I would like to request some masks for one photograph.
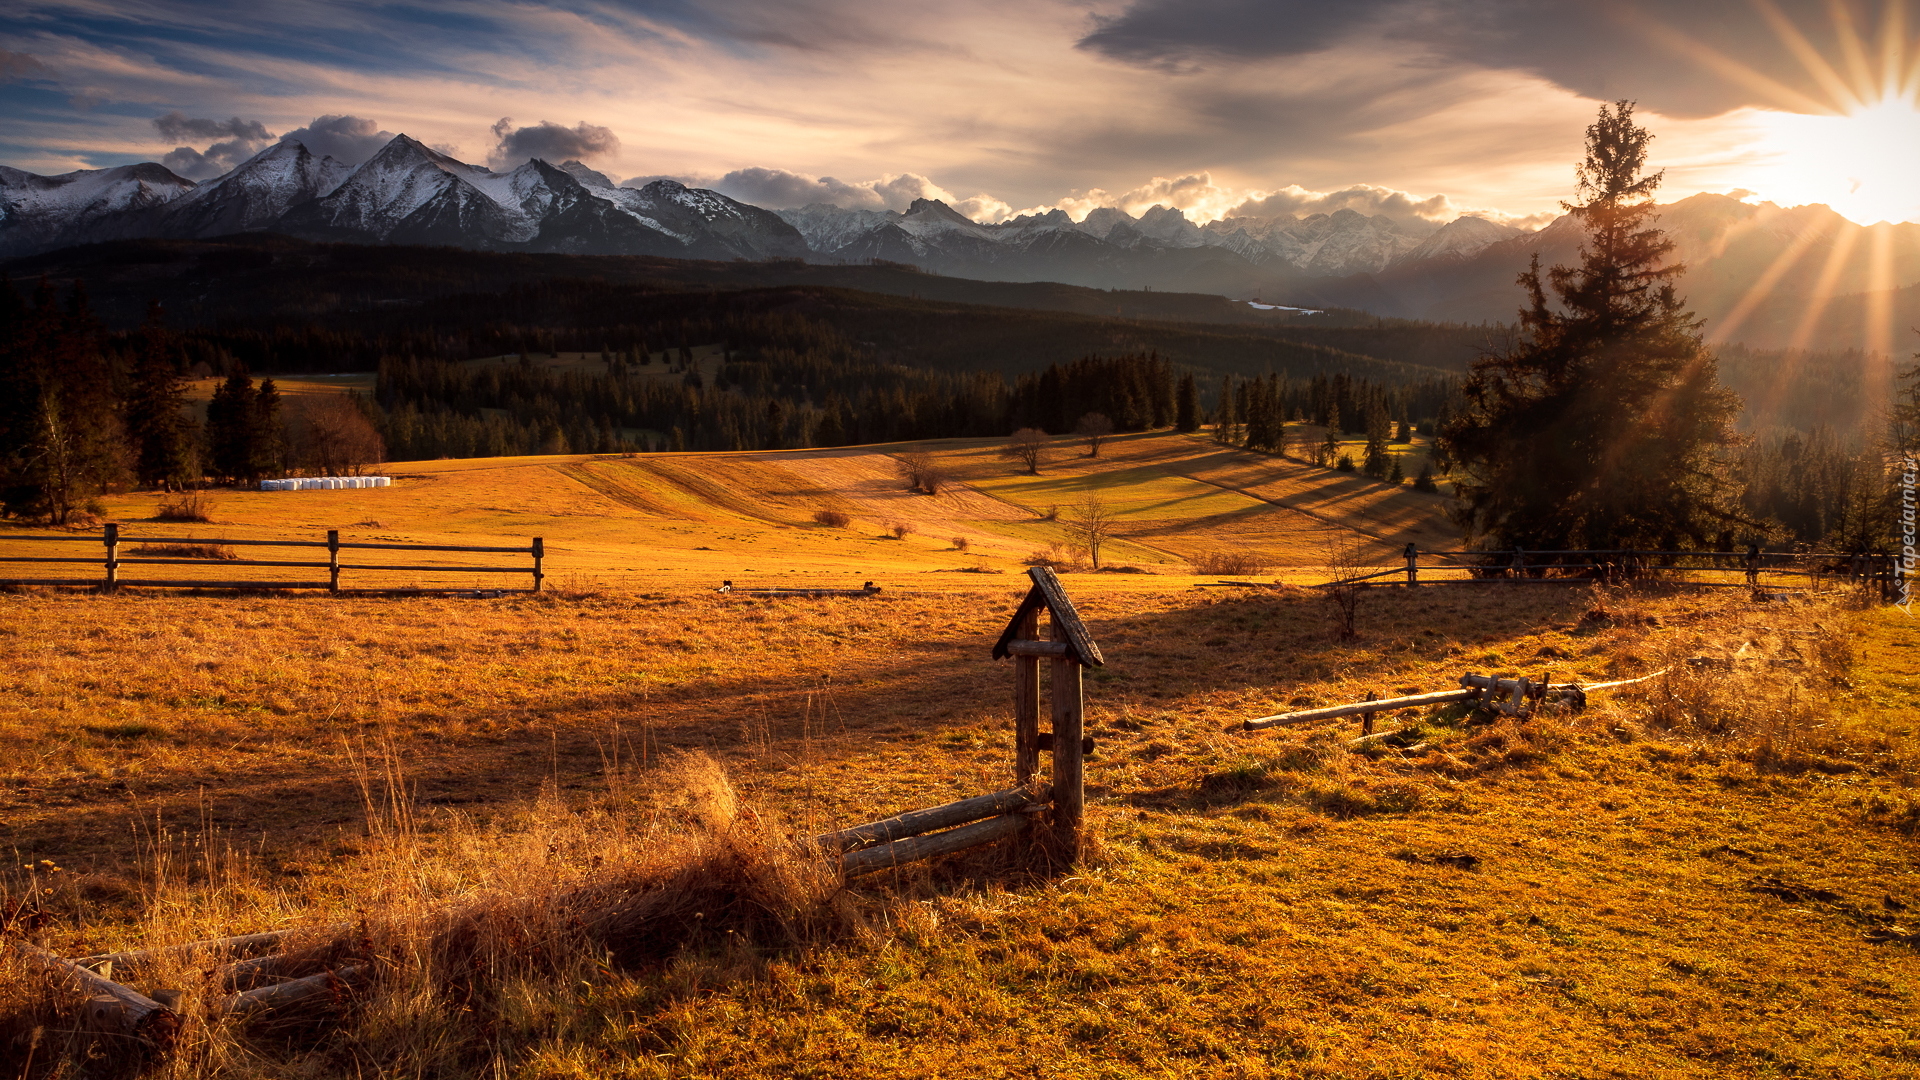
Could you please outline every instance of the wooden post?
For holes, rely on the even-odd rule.
[[[329,553],[329,591],[337,594],[339,590],[340,569],[340,561],[339,554],[340,550],[339,531],[330,529],[327,533],[327,542]]]
[[[1523,569],[1525,565],[1525,553],[1517,544],[1513,551],[1513,577],[1517,579],[1523,576]]]
[[[110,522],[105,525],[103,539],[106,550],[104,591],[110,593],[117,591],[119,563],[117,557],[117,550],[119,543],[119,524]]]
[[[1069,861],[1077,860],[1080,849],[1081,827],[1084,812],[1083,687],[1081,662],[1075,657],[1063,656],[1051,660],[1050,687],[1052,712],[1054,833],[1062,855]],[[1068,630],[1058,613],[1052,613],[1049,620],[1050,638],[1055,641],[1068,641]]]
[[[1030,782],[1037,772],[1040,698],[1039,656],[1014,655],[1015,754],[1014,759],[1014,784],[1022,787]],[[1017,633],[1017,640],[1036,640],[1038,636],[1038,608],[1032,608],[1023,614]]]
[[[1417,565],[1417,550],[1414,543],[1410,542],[1405,547],[1404,554],[1406,565],[1407,586],[1411,588],[1418,586]]]
[[[1372,735],[1374,729],[1375,711],[1367,711],[1362,714],[1363,735]],[[1378,700],[1377,692],[1369,691],[1366,698],[1369,702]]]
[[[1760,546],[1756,543],[1748,546],[1745,564],[1745,581],[1750,586],[1757,587],[1760,558]]]
[[[531,551],[533,562],[533,591],[538,592],[542,591],[544,575],[543,570],[544,544],[542,538],[536,537],[532,539]]]

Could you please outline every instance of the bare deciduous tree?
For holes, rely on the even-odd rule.
[[[1025,466],[1028,475],[1037,475],[1050,441],[1045,432],[1035,428],[1023,428],[1014,432],[998,453],[1001,458],[1018,461]]]
[[[1361,591],[1365,586],[1351,581],[1366,572],[1361,543],[1354,535],[1341,531],[1329,529],[1324,536],[1323,548],[1327,561],[1329,584],[1321,589],[1333,612],[1338,640],[1349,641],[1357,635],[1357,612]]]
[[[1087,441],[1089,449],[1088,457],[1098,457],[1102,443],[1114,433],[1114,422],[1103,413],[1091,412],[1082,416],[1076,425],[1074,433]]]
[[[911,492],[928,495],[937,495],[948,483],[948,475],[932,454],[922,451],[909,451],[895,455],[897,473]]]
[[[341,395],[312,395],[293,398],[287,423],[291,455],[298,467],[325,476],[359,475],[368,467],[384,461],[385,443],[356,401]]]
[[[1096,492],[1089,492],[1069,510],[1066,520],[1067,528],[1079,547],[1086,551],[1095,571],[1101,567],[1101,548],[1111,537],[1116,524],[1116,513]]]

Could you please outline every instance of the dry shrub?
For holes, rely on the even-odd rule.
[[[966,537],[955,537],[950,540],[953,550],[965,552],[969,549],[970,543]]]
[[[213,523],[214,502],[201,490],[189,490],[163,501],[155,515],[154,520],[168,522],[192,522]]]
[[[120,979],[139,985],[179,988],[181,1024],[162,1076],[338,1075],[357,1062],[379,1061],[385,1075],[493,1075],[517,1046],[556,1036],[588,1042],[611,1018],[595,1010],[608,993],[658,999],[756,973],[771,955],[856,930],[860,923],[829,864],[764,816],[742,806],[722,766],[702,752],[676,754],[651,772],[609,769],[610,794],[593,806],[567,807],[551,792],[512,830],[461,817],[427,831],[416,819],[409,784],[396,768],[361,757],[357,763],[368,810],[365,862],[337,899],[279,893],[253,873],[245,855],[213,843],[162,838],[153,845],[137,947],[174,950]],[[246,1026],[209,1008],[233,989],[220,974],[223,958],[183,943],[296,922],[312,927],[283,941],[272,981],[357,966],[365,973],[327,1001]],[[75,1068],[95,1049],[68,1031],[77,995],[53,992],[20,958],[0,949],[0,1050],[9,1062],[24,1062],[26,1047]],[[643,797],[630,789],[642,779],[652,791]]]
[[[239,557],[232,548],[223,545],[186,543],[167,543],[163,544],[143,544],[131,547],[127,553],[131,555],[142,556],[234,561]]]
[[[1228,576],[1261,574],[1268,569],[1266,563],[1254,554],[1245,552],[1216,552],[1204,553],[1191,561],[1191,568],[1194,575],[1223,575]]]
[[[898,540],[904,540],[906,536],[913,534],[916,530],[911,524],[903,521],[893,521],[888,524],[887,531],[892,537]]]
[[[843,529],[850,526],[852,519],[849,513],[842,509],[830,506],[817,509],[812,516],[812,520],[821,525],[831,528]]]

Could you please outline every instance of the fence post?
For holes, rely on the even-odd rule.
[[[533,561],[533,591],[538,592],[542,591],[544,575],[543,570],[544,544],[542,538],[536,537],[532,539],[531,550]]]
[[[1014,659],[1015,735],[1014,781],[1016,786],[1025,786],[1037,773],[1040,699],[1039,660],[1037,656],[1015,655]],[[1038,640],[1038,610],[1037,606],[1022,616],[1016,637],[1021,640]]]
[[[1749,545],[1746,557],[1745,568],[1745,581],[1750,586],[1757,587],[1760,558],[1760,546],[1756,543]]]
[[[1517,544],[1513,551],[1513,576],[1516,580],[1522,576],[1522,570],[1525,565],[1525,553]]]
[[[1051,660],[1050,686],[1052,725],[1054,828],[1061,853],[1069,862],[1077,860],[1080,851],[1081,827],[1084,812],[1083,687],[1081,662],[1073,656],[1059,656]],[[1050,615],[1050,639],[1062,642],[1069,640],[1065,625],[1057,612]]]
[[[1406,570],[1407,586],[1411,588],[1418,586],[1417,567],[1417,551],[1414,543],[1410,542],[1406,545],[1404,552],[1406,563]]]
[[[118,569],[117,550],[119,543],[119,524],[110,522],[105,525],[103,540],[106,550],[104,591],[110,593],[116,592],[118,583]]]
[[[340,566],[339,554],[340,550],[339,531],[330,529],[327,533],[327,543],[329,551],[329,591],[337,594],[339,590]]]

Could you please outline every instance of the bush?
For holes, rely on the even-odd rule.
[[[238,557],[231,547],[212,544],[176,544],[144,544],[131,547],[126,553],[137,556],[216,560],[234,560]]]
[[[183,492],[171,499],[162,502],[154,520],[170,522],[189,522],[212,523],[213,501],[202,492],[198,490]]]
[[[829,507],[816,510],[812,516],[813,520],[820,525],[832,528],[847,528],[851,523],[851,516],[841,509]]]
[[[1255,554],[1244,552],[1210,552],[1197,557],[1191,561],[1192,572],[1196,575],[1250,575],[1264,573],[1268,567]]]
[[[898,540],[902,540],[907,536],[913,534],[916,530],[911,524],[901,521],[893,521],[887,527],[888,533]]]
[[[970,543],[968,539],[964,537],[955,537],[951,539],[952,548],[956,551],[965,552],[969,549]]]
[[[1351,473],[1355,471],[1356,467],[1351,454],[1343,454],[1339,459],[1337,465],[1335,466],[1336,470],[1345,473]]]

